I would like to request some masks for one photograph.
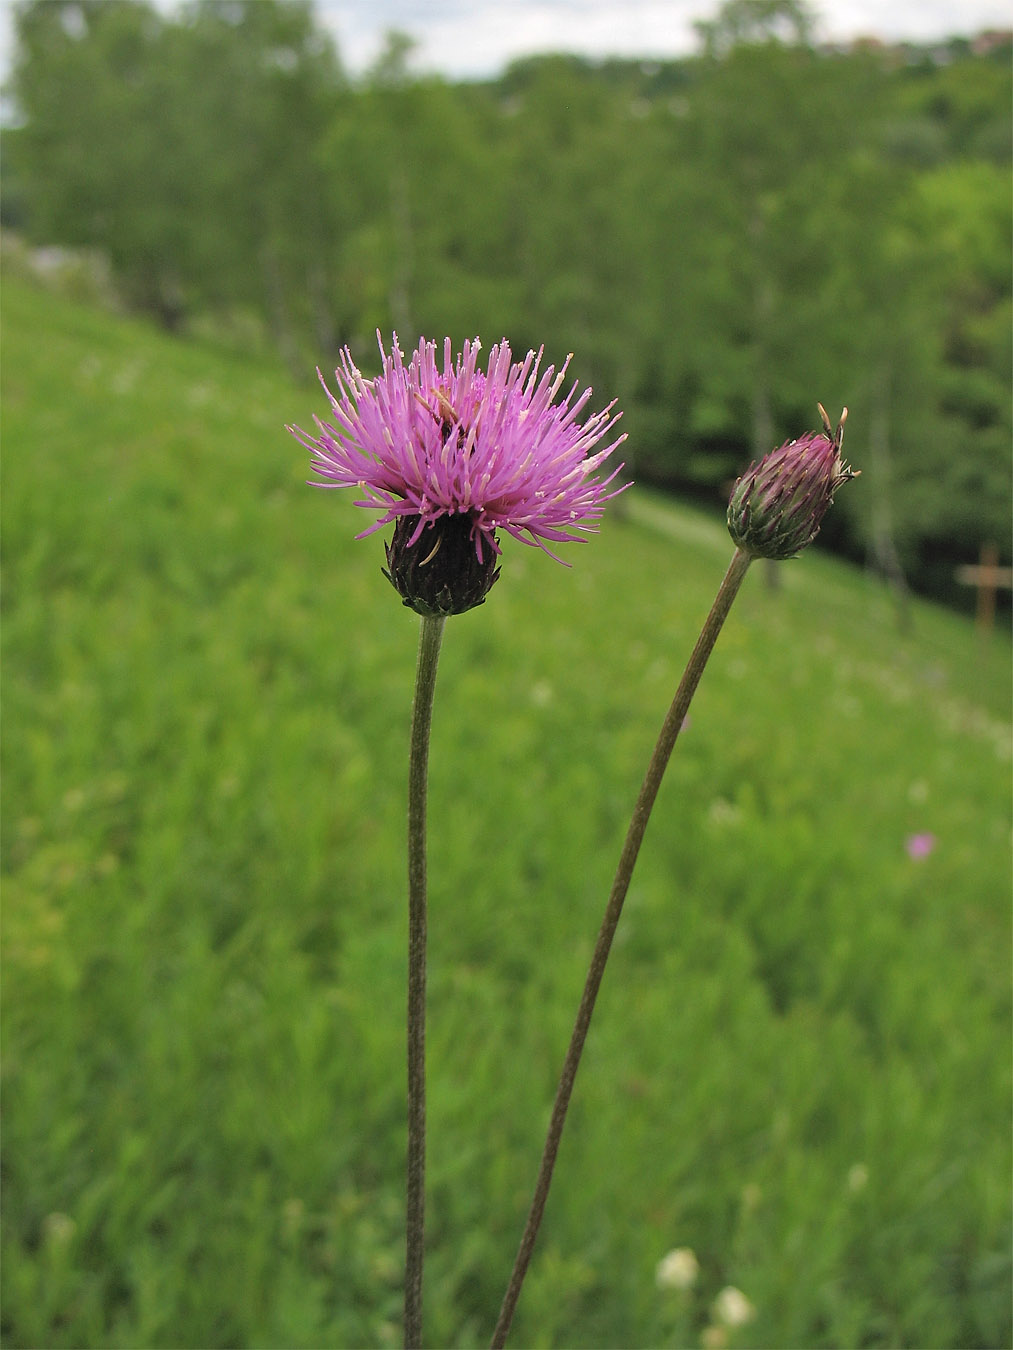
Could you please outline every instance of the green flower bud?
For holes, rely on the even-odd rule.
[[[736,545],[749,555],[780,560],[795,557],[814,540],[838,487],[858,474],[842,460],[841,449],[847,411],[846,407],[834,431],[823,407],[818,404],[825,432],[812,432],[779,447],[751,465],[733,487],[727,514],[728,529]]]

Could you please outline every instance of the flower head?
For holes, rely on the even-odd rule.
[[[558,400],[569,359],[557,373],[552,366],[539,373],[541,350],[516,363],[505,340],[492,347],[484,373],[477,367],[480,341],[465,342],[455,362],[449,337],[444,343],[442,364],[438,362],[436,343],[422,339],[406,366],[395,335],[389,356],[378,333],[383,368],[375,379],[364,378],[345,349],[337,372],[337,396],[323,384],[332,408],[332,421],[316,420],[318,435],[288,428],[309,450],[320,487],[358,487],[363,495],[355,503],[380,514],[359,538],[394,521],[396,534],[388,552],[389,576],[408,604],[424,613],[455,613],[481,602],[497,575],[498,530],[549,551],[546,544],[576,540],[600,519],[619,465],[604,480],[598,472],[624,436],[589,454],[615,426],[614,404],[580,422],[592,390],[579,391],[576,383]],[[457,573],[463,568],[469,576],[458,586]]]
[[[856,1193],[865,1189],[869,1179],[869,1168],[864,1162],[857,1162],[850,1167],[847,1176],[847,1183],[849,1191]]]
[[[720,1291],[715,1300],[713,1307],[714,1314],[718,1322],[730,1327],[743,1326],[755,1318],[755,1308],[749,1299],[735,1286],[727,1286]]]
[[[922,861],[932,853],[936,844],[936,837],[930,832],[922,832],[911,835],[907,839],[905,845],[908,856],[915,861]]]
[[[798,555],[816,536],[838,487],[858,474],[844,462],[841,451],[847,408],[834,431],[822,405],[818,405],[824,425],[824,432],[812,432],[786,443],[755,462],[737,481],[732,492],[727,515],[729,531],[737,546],[756,558],[787,559]]]
[[[659,1288],[670,1288],[682,1290],[689,1289],[695,1282],[699,1273],[699,1262],[693,1250],[687,1247],[672,1249],[660,1262],[656,1269],[656,1282]]]

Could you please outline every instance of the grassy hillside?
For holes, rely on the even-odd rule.
[[[4,792],[5,1344],[13,1346],[362,1346],[398,1344],[403,1205],[404,793],[416,622],[380,575],[380,540],[353,541],[365,521],[345,494],[310,491],[304,453],[282,428],[322,410],[320,392],[258,367],[8,282],[4,290]],[[599,1003],[540,1240],[511,1343],[525,1346],[992,1346],[1009,1343],[1009,648],[947,613],[916,605],[912,632],[898,637],[887,599],[873,582],[816,553],[782,567],[777,593],[755,568],[720,640],[658,802]],[[642,494],[562,567],[508,541],[502,578],[486,605],[448,623],[436,703],[431,772],[429,1343],[463,1347],[487,1342],[521,1229],[558,1068],[630,808],[661,717],[732,549],[719,524]],[[721,1341],[708,1327],[716,1294],[730,1284],[747,1294],[756,1318]],[[691,1291],[658,1289],[655,1265],[676,1246],[693,1247],[702,1268]],[[933,835],[929,856],[909,857],[908,840]]]

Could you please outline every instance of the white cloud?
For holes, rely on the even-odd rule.
[[[1013,24],[1013,4],[1008,0],[894,0],[887,5],[881,0],[825,0],[815,8],[825,17],[824,28],[831,37],[875,34],[884,38],[929,41],[957,34],[971,34],[989,28],[1007,29]]]
[[[365,70],[381,52],[384,32],[393,27],[412,35],[418,43],[415,67],[457,78],[493,75],[516,57],[549,51],[567,51],[598,58],[611,54],[629,57],[677,57],[695,50],[694,20],[714,16],[720,0],[316,0],[320,17],[335,35],[344,65],[355,74]],[[815,0],[821,36],[836,39],[873,34],[889,39],[911,38],[922,41],[1013,24],[1013,4],[1006,0],[825,0]],[[8,76],[13,46],[12,0],[0,0],[0,79]],[[174,0],[155,0],[160,9],[172,9]]]
[[[442,72],[452,78],[494,74],[515,57],[548,51],[569,51],[589,56],[674,57],[688,54],[697,47],[693,21],[714,17],[720,0],[470,0],[431,0],[428,4],[405,0],[318,0],[321,15],[336,34],[344,62],[351,71],[362,71],[379,53],[385,31],[394,27],[413,36],[418,43],[414,64],[419,69]],[[925,41],[989,27],[1008,27],[1013,20],[1011,0],[853,0],[817,0],[814,6],[820,36],[835,40],[874,33],[888,39],[910,38]]]

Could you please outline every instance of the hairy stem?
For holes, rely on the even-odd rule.
[[[423,616],[421,621],[410,737],[408,837],[409,917],[409,944],[407,1018],[407,1076],[408,1132],[406,1180],[406,1268],[404,1310],[404,1343],[407,1350],[419,1350],[422,1337],[422,1286],[424,1243],[426,1091],[425,1052],[427,907],[426,820],[429,740],[438,660],[445,618]]]
[[[556,1095],[531,1206],[491,1344],[493,1350],[504,1346],[541,1222],[573,1086],[601,981],[644,834],[667,764],[709,656],[751,561],[750,555],[737,548],[695,646],[662,727],[635,806],[592,958]]]

